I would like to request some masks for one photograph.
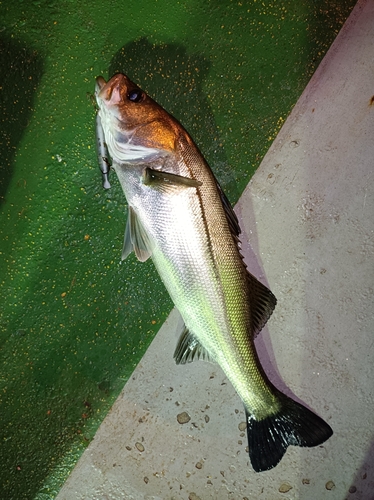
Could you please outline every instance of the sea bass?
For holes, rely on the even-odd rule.
[[[272,292],[249,273],[240,253],[240,227],[235,213],[208,165],[189,135],[179,122],[168,113],[125,75],[116,73],[107,83],[102,76],[97,78],[95,91],[98,107],[99,154],[107,159],[107,148],[128,203],[128,216],[122,258],[125,259],[133,250],[140,262],[151,258],[176,307],[182,316],[185,326],[174,355],[176,362],[181,364],[201,359],[217,362],[242,400],[245,408],[250,459],[255,472],[269,470],[277,465],[290,445],[310,447],[320,445],[332,435],[331,427],[314,413],[281,393],[268,379],[258,359],[253,340],[268,320],[276,304],[276,300]],[[104,181],[107,181],[107,161],[101,158]]]

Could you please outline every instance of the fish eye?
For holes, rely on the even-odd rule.
[[[137,103],[143,100],[144,95],[142,91],[140,89],[136,89],[131,91],[130,91],[127,96],[130,101]]]

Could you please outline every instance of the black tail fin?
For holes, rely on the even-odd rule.
[[[302,405],[290,399],[283,395],[281,395],[282,406],[279,412],[260,421],[256,421],[253,416],[247,413],[247,427],[249,450],[249,454],[253,469],[257,472],[265,471],[274,467],[279,463],[286,451],[289,445],[295,445],[303,447],[313,447],[321,444],[329,438],[333,433],[331,427],[322,419]]]

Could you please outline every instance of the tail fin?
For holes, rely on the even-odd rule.
[[[281,394],[282,407],[278,413],[265,418],[262,420],[256,421],[253,416],[246,412],[247,420],[247,427],[249,450],[249,454],[253,469],[257,472],[265,471],[274,467],[279,463],[286,451],[289,445],[294,445],[304,447],[311,447],[320,445],[330,437],[333,433],[331,427],[321,418],[302,405]]]

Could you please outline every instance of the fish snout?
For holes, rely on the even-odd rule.
[[[122,98],[122,92],[125,85],[125,78],[123,74],[118,74],[113,77],[107,82],[105,80],[102,76],[96,77],[96,94],[99,99],[107,106],[116,106],[121,102]]]

